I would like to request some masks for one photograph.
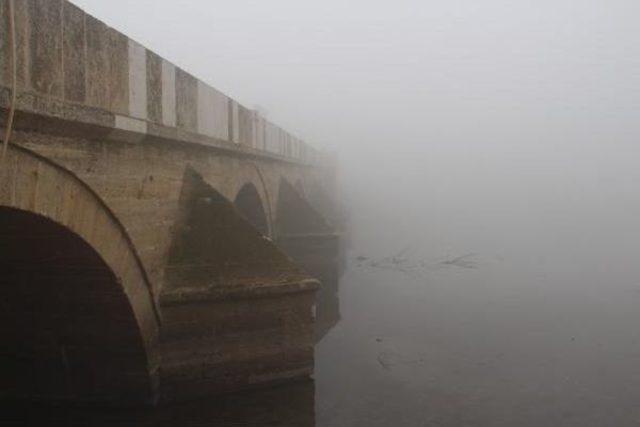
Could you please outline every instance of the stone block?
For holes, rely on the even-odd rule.
[[[192,132],[198,132],[198,80],[187,72],[179,68],[175,68],[175,75],[176,101],[176,125],[180,128]]]
[[[208,136],[225,140],[230,140],[229,127],[230,120],[229,111],[229,98],[201,81],[198,81],[197,111],[198,119],[198,133]]]
[[[62,30],[62,0],[28,0],[31,36],[29,46],[30,53],[31,85],[34,90],[42,94],[59,97],[63,96],[63,53]]]
[[[10,68],[9,57],[9,30],[8,26],[9,18],[9,13],[8,0],[0,0],[0,85],[9,85],[11,80],[9,68]]]
[[[106,71],[109,82],[110,104],[110,110],[115,113],[124,114],[129,114],[129,94],[129,40],[126,36],[108,27],[107,31],[108,39],[108,67]],[[141,103],[146,111],[146,101]]]
[[[85,22],[86,29],[87,59],[86,75],[87,81],[87,104],[124,115],[129,115],[129,108],[128,104],[129,92],[128,76],[129,72],[129,60],[128,39],[124,36],[93,17],[87,15]]]
[[[251,146],[253,146],[253,111],[244,107],[245,106],[239,105],[238,108],[238,139],[239,143]]]
[[[31,81],[30,58],[30,22],[29,5],[27,1],[15,1],[15,19],[17,66],[18,75],[17,76],[17,81],[19,88],[30,89]]]
[[[239,104],[234,100],[229,98],[228,103],[228,139],[232,142],[239,143]]]
[[[86,62],[86,98],[89,105],[106,109],[110,108],[109,81],[107,74],[109,58],[108,59],[107,39],[108,29],[106,25],[100,21],[88,15],[85,20],[87,53]]]
[[[148,103],[147,94],[147,56],[145,48],[132,40],[128,40],[129,70],[129,114],[138,119],[146,120]]]
[[[175,66],[166,60],[162,60],[162,122],[165,126],[174,127],[176,126],[176,70]]]
[[[65,99],[76,102],[84,102],[86,97],[86,75],[85,71],[86,63],[86,53],[85,49],[86,45],[84,26],[85,15],[83,11],[70,3],[65,1],[63,4],[63,42],[64,96]]]
[[[163,59],[148,49],[146,52],[146,68],[147,102],[147,112],[148,120],[158,123],[163,123],[163,93],[162,70]]]
[[[274,384],[309,377],[313,369],[313,317],[311,313],[314,300],[313,292],[306,291],[291,294],[245,300],[239,299],[220,301],[192,301],[163,307],[164,322],[161,334],[161,394],[164,401],[180,400],[206,395]]]

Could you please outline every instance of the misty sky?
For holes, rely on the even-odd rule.
[[[260,105],[268,110],[271,118],[316,143],[335,146],[383,144],[424,146],[429,141],[455,141],[472,139],[493,143],[553,136],[558,139],[573,137],[581,139],[607,134],[621,140],[635,138],[635,134],[619,127],[636,121],[640,87],[640,30],[637,25],[640,4],[632,0],[440,1],[343,1],[304,2],[291,0],[245,1],[74,0],[81,7],[249,106]]]
[[[327,0],[320,2],[292,0],[246,1],[74,0],[79,6],[250,107],[262,106],[270,119],[317,146],[339,149],[348,198],[370,214],[375,206],[375,219],[399,222],[393,233],[408,236],[418,220],[433,229],[470,227],[480,234],[495,227],[566,230],[580,223],[578,233],[618,224],[632,225],[640,211],[637,194],[640,114],[640,3],[633,0],[467,0],[433,1]]]

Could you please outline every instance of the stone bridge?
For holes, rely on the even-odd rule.
[[[322,249],[335,244],[333,195],[334,171],[330,159],[254,112],[64,0],[19,0],[11,8],[8,0],[0,0],[0,117],[5,135],[8,112],[15,110],[12,136],[0,163],[0,338],[4,344],[0,354],[0,397],[10,397],[136,404],[180,399],[306,377],[313,369],[313,294],[320,284],[291,258],[305,261],[300,248],[310,245]]]

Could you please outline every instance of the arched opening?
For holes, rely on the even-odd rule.
[[[262,237],[267,230],[265,215],[255,188],[250,184],[245,185],[238,195],[234,204],[211,186],[195,170],[186,170],[180,200],[182,218],[175,228],[180,232],[174,234],[165,270],[166,290],[183,287],[196,288],[208,288],[218,285],[227,288],[252,282],[267,283],[288,278],[300,279],[300,272],[280,250],[269,240]]]
[[[343,210],[337,198],[332,196],[335,192],[320,179],[311,179],[305,182],[305,197],[315,210],[320,213],[328,224],[337,229],[340,229],[347,219]]]
[[[144,343],[129,301],[117,277],[93,248],[80,237],[65,227],[40,215],[14,208],[0,207],[0,339],[2,346],[0,353],[0,397],[42,400],[65,400],[132,404],[150,400],[152,389]]]
[[[302,193],[298,190],[285,179],[280,179],[275,225],[277,237],[296,235],[323,234],[334,232],[322,216],[309,203]]]
[[[236,197],[234,202],[235,206],[242,216],[256,228],[262,235],[269,235],[269,230],[267,218],[261,199],[255,186],[251,183],[247,183],[241,188]]]

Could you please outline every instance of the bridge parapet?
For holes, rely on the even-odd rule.
[[[302,140],[265,119],[258,112],[248,108],[78,8],[66,0],[27,0],[15,2],[18,95],[17,108],[21,113],[17,119],[16,128],[43,127],[43,118],[54,120],[55,125],[47,128],[63,128],[68,136],[70,127],[87,129],[87,125],[101,129],[100,135],[131,141],[158,138],[194,143],[309,163],[314,163],[316,152]],[[0,72],[0,108],[6,110],[9,106],[9,89],[12,79],[9,62],[10,52],[8,32],[8,0],[0,0]]]
[[[39,310],[7,312],[0,338],[19,351],[23,341],[30,345],[29,362],[15,372],[31,372],[31,365],[42,365],[43,379],[53,370],[73,382],[64,393],[52,386],[47,394],[27,392],[46,399],[117,396],[123,388],[147,402],[181,399],[211,391],[222,392],[310,376],[313,368],[314,297],[320,283],[310,276],[323,259],[331,257],[337,246],[336,217],[332,202],[336,159],[317,152],[266,119],[63,0],[15,0],[17,87],[13,93],[8,38],[8,0],[0,0],[0,133],[15,92],[17,114],[7,154],[0,166],[0,248],[1,260],[17,273],[4,282],[23,283],[15,292],[7,286],[2,296],[16,307],[34,307],[50,298],[38,291],[48,276],[30,277],[31,266],[39,266],[41,257],[55,273],[61,290],[51,288],[64,304],[51,303],[51,311],[38,314],[44,321],[34,325],[32,334],[22,334],[19,324]],[[128,366],[93,379],[92,353]],[[71,279],[62,254],[86,269],[101,265],[103,281],[78,273]],[[85,306],[93,310],[86,316],[63,318],[65,323],[50,326],[47,317],[60,317],[57,313],[85,313]],[[104,349],[119,351],[120,347],[137,349],[118,359]],[[12,257],[17,241],[26,242],[19,258]],[[65,381],[35,381],[36,386],[65,385]],[[71,338],[66,332],[75,325],[101,326],[81,328]],[[124,322],[112,323],[109,318],[127,312]],[[114,336],[99,340],[106,327]],[[41,351],[39,338],[47,342],[47,351]],[[38,258],[40,246],[51,251]],[[0,395],[14,393],[0,386]]]

